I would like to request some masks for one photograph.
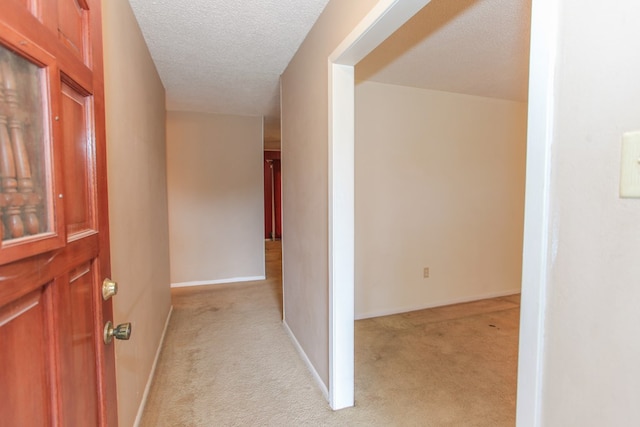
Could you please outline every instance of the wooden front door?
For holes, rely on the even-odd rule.
[[[105,134],[100,0],[1,0],[0,13],[0,207],[1,211],[0,274],[0,426],[92,426],[117,424],[114,349],[103,342],[103,327],[112,317],[111,299],[104,302],[101,291],[103,280],[110,274],[107,204]]]

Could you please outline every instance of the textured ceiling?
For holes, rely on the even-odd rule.
[[[279,77],[329,0],[193,0],[186,2],[171,0],[129,0],[140,26],[166,90],[168,109],[229,114],[265,116],[265,141],[279,141]],[[356,66],[356,78],[409,86],[483,96],[519,100],[526,100],[530,9],[530,0],[432,0],[427,6]]]
[[[166,90],[168,109],[243,115],[265,116],[272,122],[279,117],[279,77],[326,5],[329,0],[192,0],[188,2],[172,0],[129,0]]]
[[[531,6],[530,0],[433,0],[417,14],[356,66],[356,76],[357,80],[371,80],[386,83],[489,97],[523,101],[527,99],[529,43]]]

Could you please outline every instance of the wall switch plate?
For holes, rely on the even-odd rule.
[[[625,198],[640,198],[640,131],[623,133],[621,170],[620,191],[620,197]]]
[[[425,267],[423,271],[423,277],[425,278],[429,278],[429,268],[427,267]]]

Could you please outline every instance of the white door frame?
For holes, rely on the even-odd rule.
[[[431,0],[381,0],[328,58],[329,89],[329,295],[329,403],[334,410],[354,406],[354,244],[355,240],[354,191],[354,103],[354,66],[427,4]],[[553,74],[555,63],[556,24],[557,8],[553,0],[533,0],[528,126],[527,163],[523,257],[523,270],[520,335],[520,353],[518,375],[517,425],[522,426],[538,426],[540,411],[544,308],[547,273],[549,216],[548,211],[553,102]]]

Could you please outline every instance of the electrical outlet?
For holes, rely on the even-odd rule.
[[[423,271],[423,277],[425,278],[429,278],[429,267],[425,267]]]

